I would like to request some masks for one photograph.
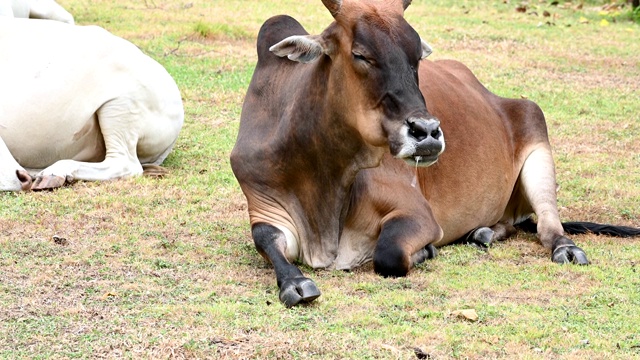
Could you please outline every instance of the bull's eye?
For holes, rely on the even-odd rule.
[[[352,52],[353,57],[355,60],[362,61],[366,63],[370,63],[367,59],[366,57],[361,54],[356,52]]]

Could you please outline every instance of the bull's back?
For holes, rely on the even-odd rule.
[[[421,86],[429,111],[440,119],[447,147],[437,163],[428,168],[421,169],[421,185],[438,221],[445,233],[440,245],[453,241],[478,226],[491,226],[500,220],[508,203],[519,174],[529,144],[543,139],[523,136],[523,132],[537,133],[543,123],[532,125],[513,117],[513,113],[537,106],[529,101],[500,98],[487,90],[463,64],[454,61],[423,62],[420,72]]]

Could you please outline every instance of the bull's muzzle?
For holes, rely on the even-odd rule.
[[[410,118],[405,121],[408,128],[408,136],[414,144],[414,153],[404,158],[408,163],[420,166],[428,166],[436,162],[440,154],[444,151],[445,145],[443,132],[440,127],[440,122],[434,118],[429,119],[421,118]]]

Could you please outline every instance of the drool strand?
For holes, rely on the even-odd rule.
[[[411,186],[415,188],[417,183],[418,165],[418,164],[422,157],[420,156],[416,156],[415,159],[416,164],[415,167],[415,173],[413,179],[411,183]]]

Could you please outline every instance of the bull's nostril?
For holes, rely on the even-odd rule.
[[[424,140],[429,137],[433,137],[435,140],[439,139],[441,135],[441,131],[439,125],[439,121],[435,120],[413,119],[407,120],[408,130],[409,135],[414,138],[420,142]]]
[[[419,141],[421,141],[427,138],[428,134],[424,131],[418,127],[417,127],[415,123],[410,123],[409,132],[410,136],[411,136]]]

